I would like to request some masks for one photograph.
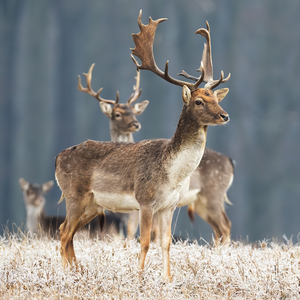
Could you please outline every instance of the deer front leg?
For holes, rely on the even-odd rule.
[[[141,272],[144,268],[145,261],[147,253],[149,249],[150,244],[151,232],[152,223],[153,213],[152,209],[149,207],[141,207],[140,210],[140,236],[141,252],[139,266]]]
[[[166,279],[171,282],[172,281],[170,269],[170,263],[169,254],[171,242],[171,228],[172,218],[174,210],[173,208],[168,208],[157,212],[159,213],[158,214],[158,218],[160,233],[160,238],[162,250],[163,266],[163,275],[164,279]]]

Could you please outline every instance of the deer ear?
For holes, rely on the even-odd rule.
[[[53,187],[54,183],[54,181],[52,180],[50,181],[49,181],[45,183],[42,185],[42,189],[43,193],[47,192],[48,191]]]
[[[20,185],[22,190],[24,191],[28,190],[30,184],[25,179],[21,178],[19,179],[19,183]]]
[[[228,88],[225,88],[221,89],[214,91],[214,95],[218,98],[218,102],[222,101],[225,96],[226,96],[229,91],[229,89]]]
[[[98,103],[100,104],[100,107],[102,111],[107,117],[111,119],[112,117],[112,105],[108,103],[102,102]]]
[[[184,103],[184,104],[188,105],[190,101],[191,97],[191,92],[189,88],[185,85],[183,86],[182,95],[182,99]]]
[[[148,100],[145,100],[139,103],[137,103],[133,106],[133,110],[136,115],[139,115],[143,113],[147,106],[148,106],[149,102]]]

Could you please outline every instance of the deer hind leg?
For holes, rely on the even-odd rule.
[[[231,223],[224,210],[223,203],[223,199],[219,201],[214,200],[212,202],[211,198],[207,198],[199,193],[198,195],[198,199],[195,203],[195,210],[200,217],[205,221],[211,225],[214,231],[215,235],[215,241],[217,245],[220,241],[225,242],[229,240],[231,227]],[[215,205],[212,204],[215,203]]]
[[[135,211],[131,213],[130,212],[127,226],[127,237],[130,239],[134,239],[138,226],[139,222],[139,211]]]
[[[61,250],[62,264],[65,269],[68,263],[72,265],[73,261],[78,269],[73,243],[73,238],[76,232],[85,225],[98,215],[99,212],[97,211],[96,206],[90,207],[91,195],[87,196],[85,201],[80,202],[80,201],[73,199],[69,201],[66,198],[67,208],[67,213],[65,221],[61,225],[59,229],[60,230]],[[82,204],[79,206],[73,204],[77,202]]]
[[[216,206],[218,207],[213,207],[208,209],[208,220],[207,222],[212,226],[215,233],[215,243],[218,244],[219,242],[226,243],[230,241],[231,222],[225,212],[224,208],[220,206]]]
[[[151,240],[155,243],[158,241],[160,237],[159,228],[158,213],[156,213],[153,215],[152,226]]]
[[[172,218],[174,210],[173,208],[169,208],[159,211],[158,212],[158,218],[160,233],[160,240],[162,249],[163,265],[163,277],[169,281],[171,281],[170,262],[169,254],[171,242],[171,228]]]
[[[151,232],[153,213],[153,211],[148,207],[141,207],[140,212],[140,236],[141,252],[139,266],[140,270],[143,270],[147,253],[149,249],[150,244]]]

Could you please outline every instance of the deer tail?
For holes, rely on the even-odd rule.
[[[192,222],[194,222],[194,213],[195,207],[194,203],[192,203],[188,205],[188,209],[187,210],[189,217]]]
[[[229,205],[233,205],[233,204],[228,198],[227,193],[225,193],[224,198],[225,202],[229,204]]]
[[[59,205],[63,200],[64,198],[64,194],[62,192],[60,199],[58,203]]]

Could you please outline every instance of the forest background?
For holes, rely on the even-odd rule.
[[[134,45],[131,34],[139,32],[137,21],[139,10],[143,9],[142,22],[147,25],[149,15],[154,19],[165,18],[169,20],[159,25],[154,42],[154,53],[158,66],[163,69],[165,62],[169,60],[169,72],[173,77],[183,69],[191,74],[197,75],[202,53],[204,38],[194,32],[205,25],[205,20],[209,21],[211,29],[214,77],[218,78],[221,70],[232,75],[226,86],[231,90],[222,103],[222,107],[229,113],[231,119],[228,125],[208,128],[207,146],[236,160],[235,179],[227,195],[234,206],[227,206],[226,211],[232,223],[232,239],[253,241],[272,238],[293,237],[293,241],[297,243],[300,224],[300,166],[299,162],[300,144],[300,102],[298,89],[300,80],[300,2],[296,0],[196,0],[183,1],[112,0],[108,1],[92,0],[0,0],[0,226],[12,228],[12,224],[20,225],[24,224],[26,216],[21,189],[17,180],[22,177],[31,182],[42,183],[54,178],[55,156],[64,149],[89,139],[110,141],[108,118],[101,113],[97,100],[77,90],[77,75],[87,71],[94,62],[93,89],[103,88],[102,97],[115,100],[116,91],[120,90],[120,102],[127,101],[132,91],[136,73],[135,67],[130,57],[130,50]],[[148,71],[141,71],[141,87],[143,91],[139,100],[149,99],[150,103],[145,112],[138,118],[143,128],[134,135],[135,140],[172,137],[182,108],[181,89],[166,82]],[[173,222],[173,234],[211,241],[212,229],[198,217],[193,226],[187,217],[186,208],[175,211]],[[60,189],[56,186],[47,195],[46,214],[65,214],[65,203],[57,205],[60,195]]]

